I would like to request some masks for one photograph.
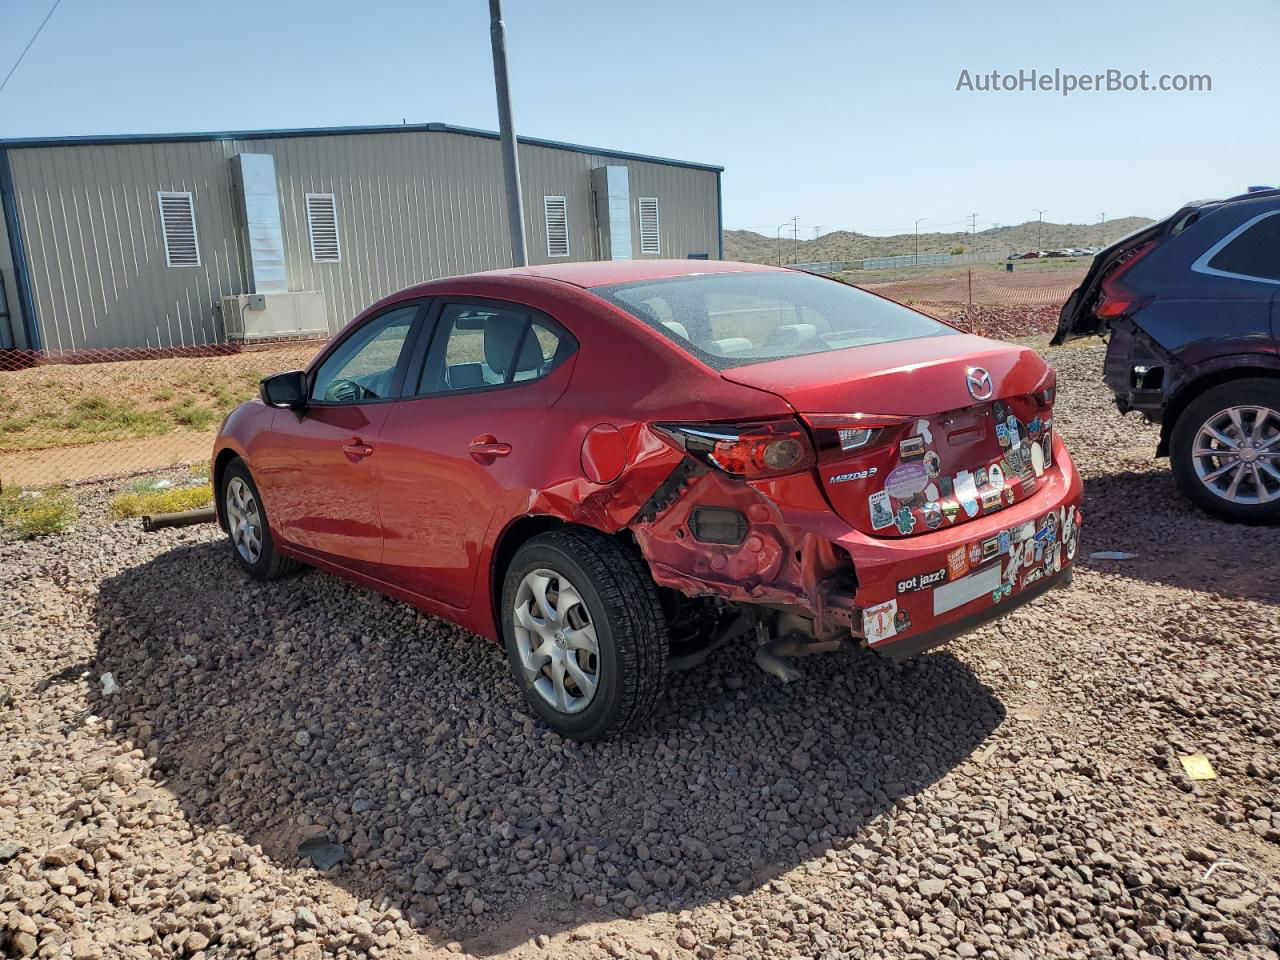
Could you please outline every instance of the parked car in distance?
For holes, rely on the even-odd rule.
[[[1109,335],[1104,375],[1122,413],[1135,410],[1162,426],[1156,456],[1169,456],[1174,477],[1183,494],[1207,511],[1226,520],[1263,524],[1280,518],[1280,190],[1192,204],[1116,242],[1098,255],[1081,285],[1064,305],[1054,343],[1091,335]]]
[[[212,462],[218,517],[245,572],[265,580],[311,563],[503,643],[517,684],[538,716],[567,737],[603,738],[639,722],[655,703],[667,669],[689,667],[725,641],[755,642],[757,663],[786,681],[796,672],[783,655],[828,651],[857,642],[899,659],[934,646],[1070,581],[1079,523],[1080,479],[1053,425],[1055,374],[1036,351],[967,334],[850,284],[784,269],[722,262],[653,260],[542,266],[436,280],[379,301],[332,338],[307,369],[265,378],[260,398],[237,407],[218,431]]]

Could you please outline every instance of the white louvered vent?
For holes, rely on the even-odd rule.
[[[193,194],[189,192],[157,191],[167,266],[172,267],[198,267],[201,263],[194,215]]]
[[[547,238],[547,256],[552,257],[568,257],[570,253],[567,217],[567,202],[564,196],[544,196],[544,210]]]
[[[336,221],[336,203],[334,194],[306,193],[305,198],[310,241],[313,263],[335,263],[341,261],[341,253]]]
[[[639,203],[640,248],[642,254],[651,255],[661,254],[658,199],[653,197],[640,197]]]

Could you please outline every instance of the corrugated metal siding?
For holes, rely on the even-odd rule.
[[[228,160],[241,151],[275,156],[290,290],[323,290],[333,330],[380,297],[422,280],[509,265],[509,253],[499,144],[491,139],[441,132],[409,131],[402,133],[235,140],[14,148],[10,154],[17,203],[44,346],[54,350],[128,346],[173,347],[216,342],[224,338],[212,306],[223,295],[246,292]],[[663,256],[717,252],[717,180],[715,172],[522,144],[520,157],[531,263],[547,262],[542,196],[567,196],[572,260],[596,259],[597,246],[588,170],[603,163],[626,163],[633,195],[660,199]],[[199,268],[166,267],[156,196],[158,190],[193,192],[201,256]],[[312,263],[304,197],[307,192],[334,193],[343,255],[341,263]],[[633,210],[634,249],[638,249],[638,211]]]

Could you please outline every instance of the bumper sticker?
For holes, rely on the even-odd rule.
[[[908,500],[923,491],[929,482],[926,468],[920,463],[904,463],[895,468],[886,478],[884,489],[892,498],[899,500]]]
[[[869,644],[874,644],[896,635],[895,617],[897,612],[897,600],[891,600],[863,610],[863,634]]]
[[[894,516],[890,504],[889,495],[887,491],[882,490],[868,496],[871,522],[873,529],[878,530],[890,526],[894,521]]]
[[[911,534],[916,523],[913,513],[909,507],[903,505],[900,509],[896,517],[896,524],[897,528],[902,534],[907,535]]]
[[[972,518],[978,513],[978,494],[973,475],[968,471],[962,471],[955,476],[955,495],[968,516]]]
[[[911,593],[935,587],[945,582],[947,578],[947,568],[940,568],[933,571],[917,574],[897,582],[897,594]]]

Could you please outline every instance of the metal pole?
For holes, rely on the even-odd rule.
[[[502,14],[501,0],[490,0],[492,53],[506,191],[513,266],[526,266],[528,262],[524,224],[524,215],[520,181],[517,147],[514,130],[509,86],[505,30]]]
[[[1042,236],[1043,216],[1044,210],[1037,209],[1036,211],[1039,217],[1037,239],[1037,251],[1041,250],[1043,245],[1042,242]]]
[[[1105,212],[1100,212],[1099,216],[1100,218],[1100,232],[1102,240],[1102,246],[1106,247],[1105,216]]]
[[[793,264],[798,263],[798,217],[792,217],[793,235]]]
[[[918,230],[919,224],[928,218],[920,218],[915,221],[915,242],[914,249],[913,266],[918,266],[919,249],[918,248]]]

